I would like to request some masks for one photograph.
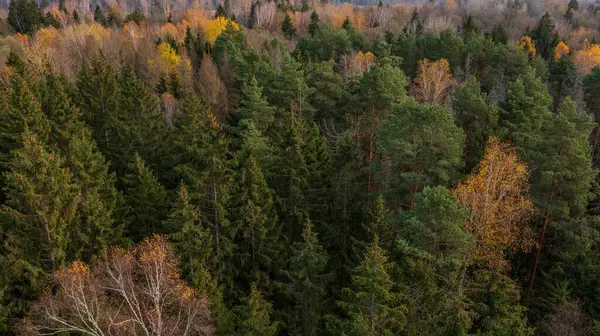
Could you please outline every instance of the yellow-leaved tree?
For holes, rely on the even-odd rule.
[[[570,51],[569,47],[562,41],[555,47],[554,58],[556,60],[558,60],[563,56],[569,53]]]
[[[156,69],[158,73],[167,73],[178,67],[181,62],[181,56],[179,56],[169,43],[163,42],[157,48],[157,52],[156,56],[148,61],[148,64],[150,68]]]
[[[531,38],[530,36],[523,36],[519,41],[517,45],[518,47],[528,53],[531,59],[535,59],[536,55],[536,49],[535,44]]]
[[[239,25],[235,22],[230,20],[223,17],[218,17],[213,20],[210,20],[203,23],[202,27],[205,35],[205,37],[210,44],[214,44],[217,38],[226,28],[228,24],[231,24],[235,29],[239,29]]]
[[[574,55],[574,62],[576,65],[578,71],[582,76],[589,74],[594,67],[600,65],[600,44],[589,43],[586,39],[584,48],[575,52]]]
[[[475,238],[477,245],[475,252],[476,260],[490,267],[500,270],[506,269],[508,265],[505,259],[505,254],[509,252],[528,252],[535,244],[534,235],[529,225],[529,220],[533,212],[533,205],[528,196],[528,167],[518,159],[517,155],[512,147],[499,141],[496,137],[490,137],[486,147],[484,157],[471,175],[456,187],[454,193],[460,203],[469,206],[472,211],[470,219],[467,223],[465,229]]]

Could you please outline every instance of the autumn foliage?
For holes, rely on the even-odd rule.
[[[528,170],[526,165],[519,160],[513,148],[500,142],[497,138],[491,137],[488,142],[483,159],[470,176],[453,191],[459,202],[470,207],[473,211],[465,229],[477,240],[476,258],[481,262],[497,269],[504,269],[507,265],[504,257],[507,252],[529,251],[534,246],[534,236],[527,223],[533,211],[533,205],[527,196],[528,190]]]
[[[535,59],[537,53],[535,44],[532,40],[530,36],[523,36],[519,41],[517,44],[517,47],[524,51],[529,55],[531,59]]]
[[[431,61],[424,59],[425,60],[419,61],[418,72],[414,82],[414,87],[415,95],[420,102],[430,104],[442,104],[445,102],[446,98],[456,84],[456,80],[451,75],[449,63],[445,58],[438,61]]]
[[[569,53],[570,51],[569,47],[563,42],[562,41],[556,46],[554,56],[555,61],[556,60],[558,60],[563,56]]]
[[[575,52],[574,55],[574,61],[576,65],[578,72],[582,75],[586,75],[591,73],[592,69],[600,64],[600,44],[596,44],[590,43],[586,40],[584,48]]]
[[[39,301],[34,304],[29,315],[22,327],[23,333],[35,335],[42,334],[73,333],[89,335],[211,335],[210,314],[206,298],[190,287],[180,279],[170,244],[163,237],[156,235],[143,241],[138,246],[128,249],[115,247],[109,250],[92,268],[79,260],[53,274],[54,284]]]

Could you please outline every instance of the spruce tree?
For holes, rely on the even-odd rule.
[[[256,5],[257,7],[257,2],[253,1],[251,5],[250,11],[248,19],[248,23],[247,25],[249,29],[251,29],[255,27],[257,23],[257,15],[256,10],[257,12]]]
[[[144,162],[142,158],[136,153],[124,178],[125,188],[124,200],[125,204],[124,215],[125,227],[128,237],[137,242],[155,233],[159,234],[169,233],[171,228],[164,227],[163,222],[167,215],[169,205],[167,192]]]
[[[296,30],[294,26],[293,25],[291,18],[287,12],[281,25],[281,29],[284,35],[287,39],[292,39],[295,35],[296,34]]]
[[[549,90],[553,99],[552,110],[557,111],[560,105],[567,96],[577,93],[577,81],[578,75],[576,66],[571,56],[569,55],[563,55],[560,59],[552,63],[549,68],[548,81]]]
[[[257,79],[253,77],[248,81],[243,84],[239,106],[235,113],[235,117],[238,121],[238,125],[234,130],[234,132],[239,133],[244,128],[244,124],[251,122],[264,134],[269,130],[274,121],[276,109],[268,104],[268,103],[263,97],[261,88],[258,84]]]
[[[33,0],[16,0],[10,2],[8,9],[8,16],[7,20],[16,32],[23,34],[33,33],[37,29],[42,28],[44,23],[44,17],[41,9],[37,6]]]
[[[313,230],[311,222],[307,219],[302,235],[302,239],[292,244],[289,263],[283,274],[286,280],[282,285],[283,292],[288,299],[292,303],[291,310],[288,314],[286,326],[288,333],[298,335],[318,335],[320,321],[323,315],[326,290],[330,275],[326,273],[328,257],[318,240],[317,235]]]
[[[505,45],[508,43],[508,34],[504,26],[500,23],[496,23],[493,27],[490,35],[491,35],[492,40],[496,43],[502,44]]]
[[[568,4],[567,9],[564,16],[567,21],[570,21],[572,18],[574,13],[577,12],[579,8],[579,4],[577,0],[570,0]]]
[[[475,21],[471,13],[463,20],[462,25],[462,34],[466,36],[472,33],[477,34],[479,33],[479,26]]]
[[[274,207],[273,193],[267,184],[255,158],[251,154],[242,161],[239,173],[234,182],[235,188],[231,210],[232,224],[237,232],[235,243],[236,248],[237,270],[242,283],[246,286],[254,283],[261,288],[268,289],[275,270],[282,266],[280,261],[282,252],[281,230]]]
[[[4,244],[15,253],[27,264],[45,271],[52,271],[61,266],[71,257],[67,252],[70,242],[77,233],[73,232],[80,190],[71,180],[72,176],[70,171],[65,167],[64,160],[61,156],[52,151],[31,132],[27,131],[22,134],[22,147],[14,151],[11,159],[8,164],[9,171],[4,175],[6,198],[6,202],[0,213],[3,220],[2,228],[5,233]]]
[[[313,11],[310,16],[310,22],[308,27],[308,31],[311,36],[314,37],[317,32],[319,28],[319,24],[320,20],[319,15],[315,12],[317,11]]]
[[[99,4],[96,4],[94,11],[94,21],[104,26],[107,25],[107,20],[105,15],[102,9]]]
[[[2,107],[0,114],[0,169],[5,170],[10,159],[12,151],[22,146],[22,135],[26,130],[36,137],[37,141],[44,143],[48,138],[50,130],[50,123],[47,118],[43,113],[39,102],[27,83],[20,75],[16,74],[10,77],[10,85],[1,89],[2,97],[0,97],[0,103]]]
[[[465,162],[465,172],[469,172],[475,167],[482,157],[488,138],[496,132],[498,124],[499,111],[497,107],[486,102],[486,94],[481,92],[480,86],[476,79],[473,78],[462,85],[456,90],[452,98],[452,107],[456,120],[457,125],[461,127],[464,131],[465,135],[464,158]]]
[[[265,300],[256,286],[252,284],[250,294],[242,300],[243,305],[236,307],[237,319],[237,330],[236,334],[241,335],[264,336],[276,336],[278,329],[278,323],[271,321],[272,308],[270,303]]]
[[[352,287],[344,289],[345,300],[338,303],[349,319],[346,324],[347,335],[394,335],[402,330],[403,324],[403,317],[406,313],[406,308],[401,303],[402,296],[396,291],[395,286],[390,274],[392,270],[386,254],[379,245],[377,236],[374,241],[368,248],[364,254],[362,262],[354,269],[352,277]]]
[[[538,54],[546,60],[550,60],[554,55],[554,50],[556,46],[559,42],[559,38],[558,34],[555,29],[554,20],[547,11],[533,30],[532,30],[530,35],[535,44],[536,49]]]

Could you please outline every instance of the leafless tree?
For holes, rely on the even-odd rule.
[[[277,16],[277,6],[275,2],[265,2],[257,6],[256,13],[257,20],[256,21],[258,27],[271,28],[275,27],[275,23]]]
[[[21,326],[21,334],[38,335],[78,334],[93,336],[166,336],[211,335],[213,331],[210,325],[210,314],[206,298],[188,286],[179,277],[170,244],[160,235],[145,240],[137,246],[131,249],[111,248],[91,270],[84,262],[77,261],[54,274],[55,289],[51,289],[37,302],[33,305],[30,313]]]

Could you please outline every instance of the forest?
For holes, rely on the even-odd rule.
[[[416,3],[342,3],[325,0],[226,0],[222,1],[158,0],[13,0],[0,7],[0,335],[184,336],[367,335],[498,335],[599,336],[600,327],[600,51],[600,2],[579,0],[435,0]]]

